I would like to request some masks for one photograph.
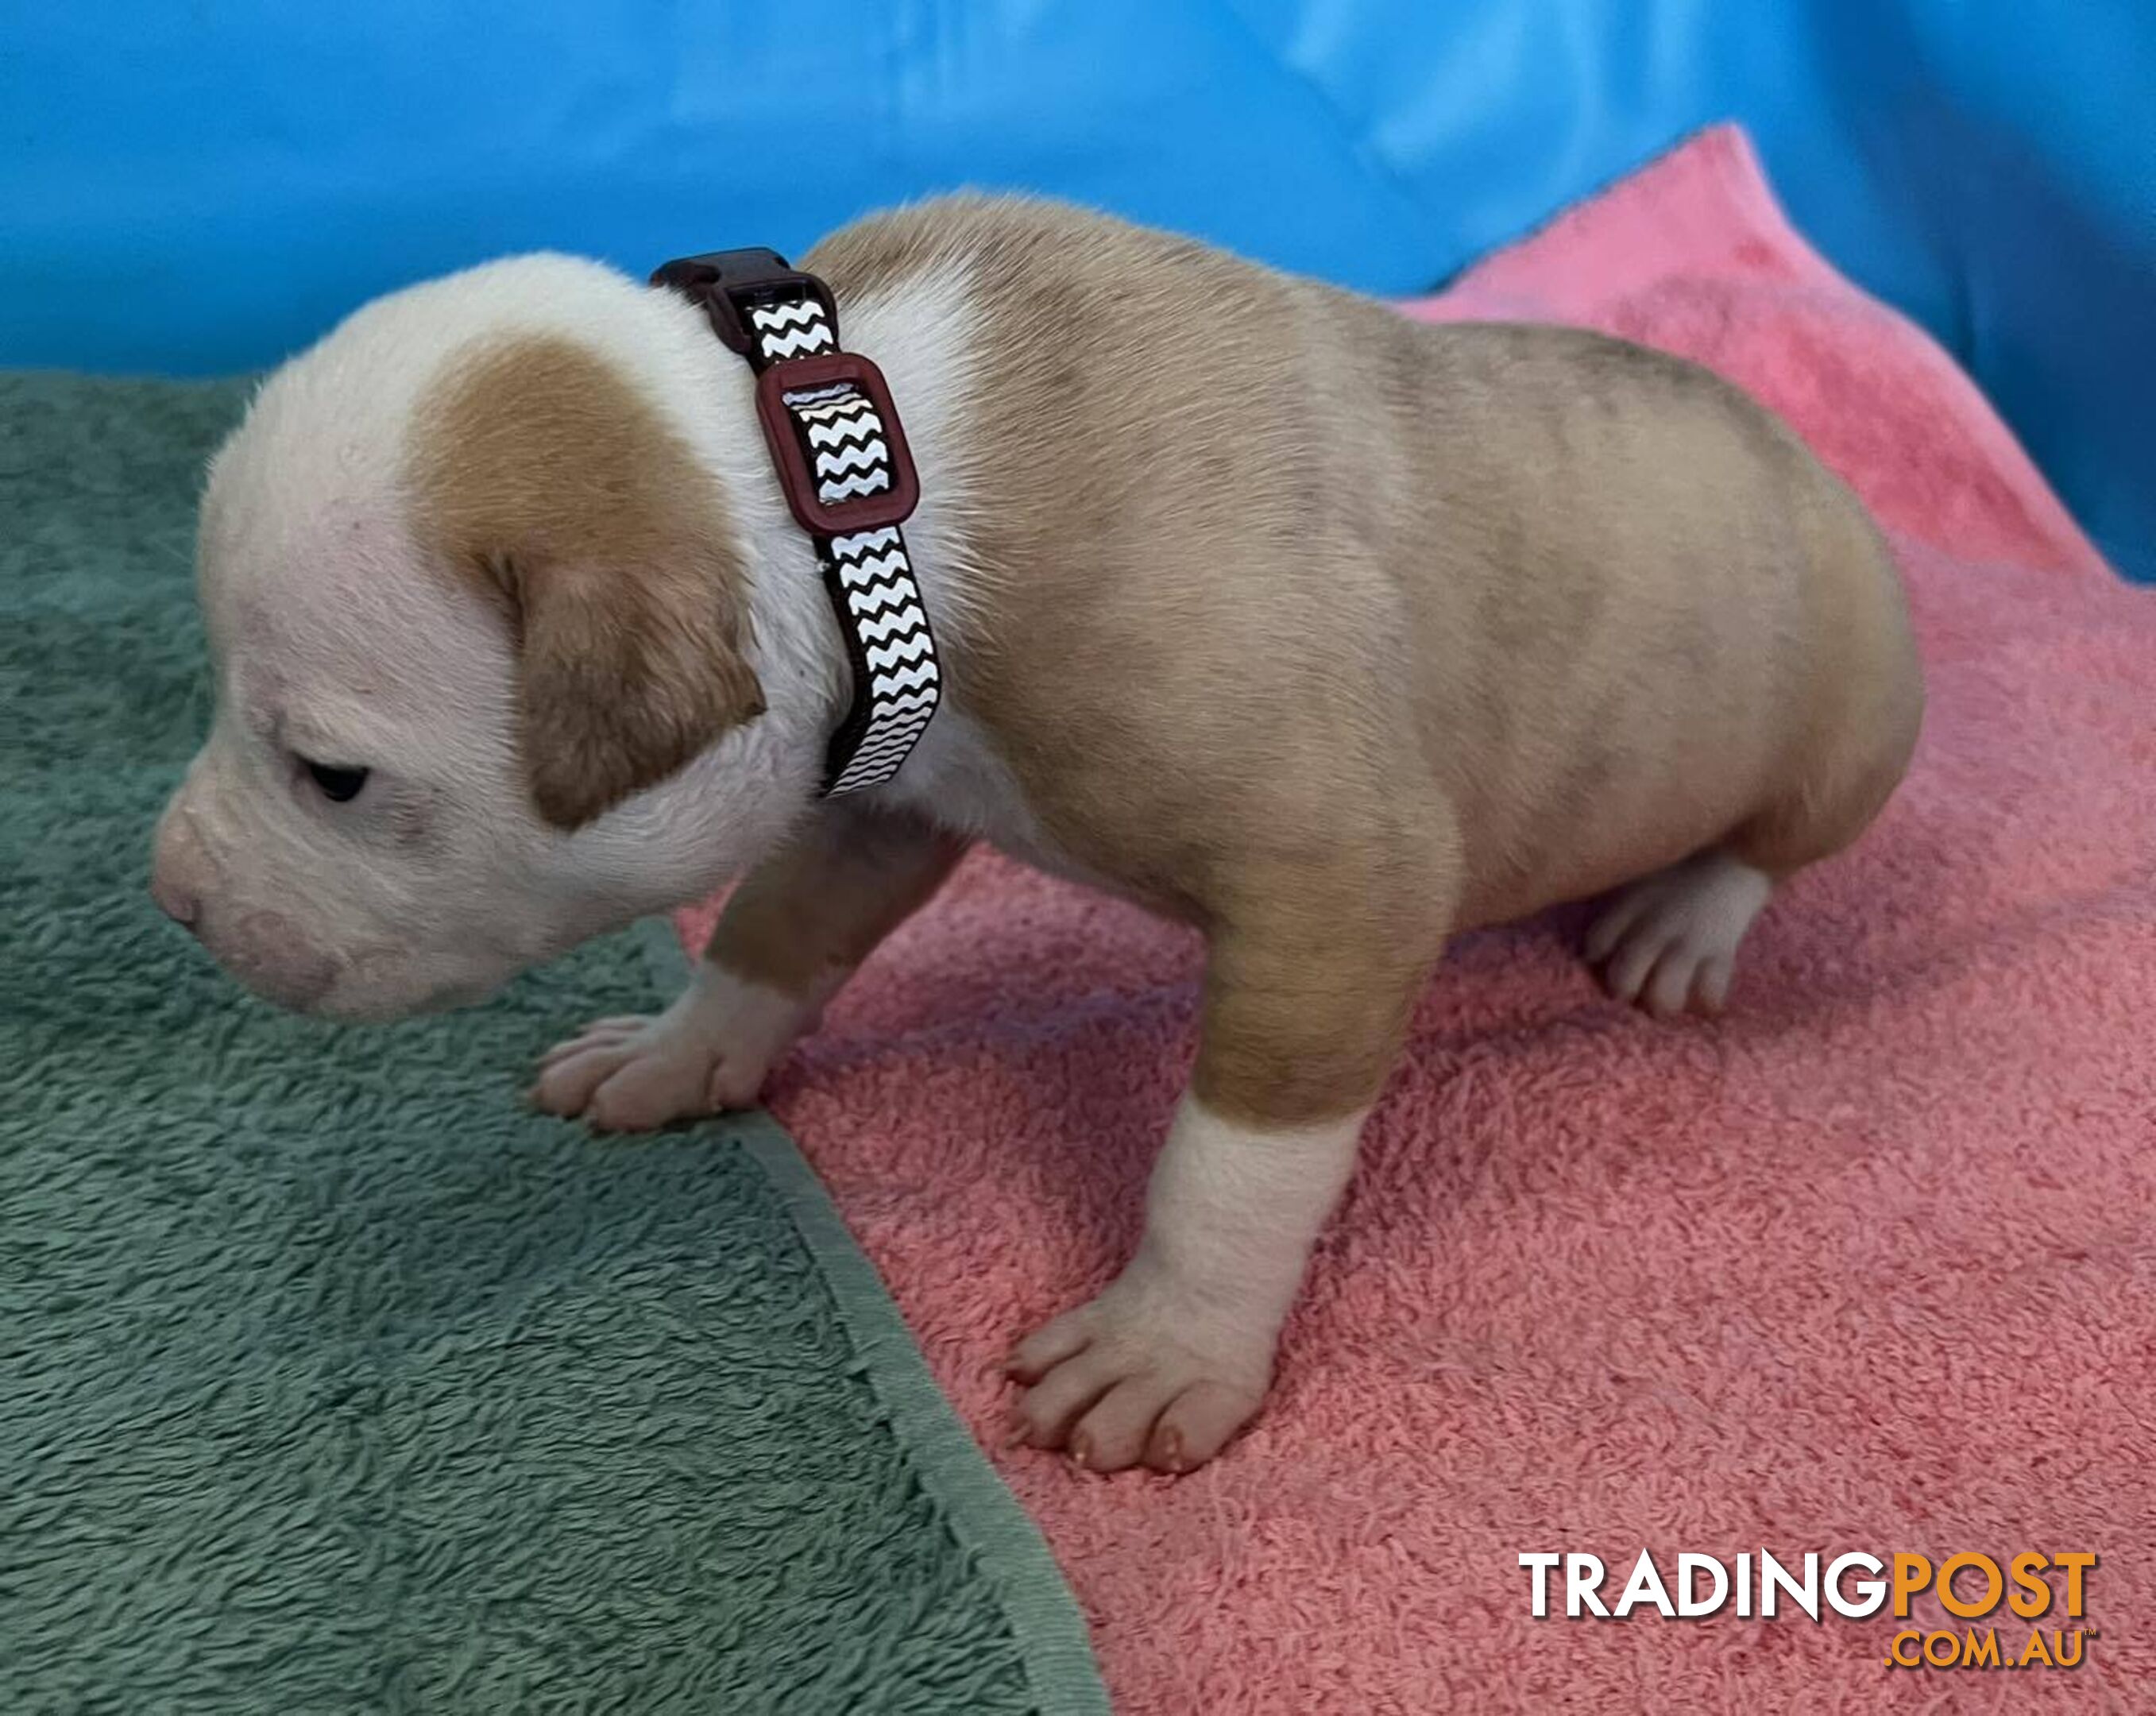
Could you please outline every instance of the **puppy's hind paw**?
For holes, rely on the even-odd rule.
[[[1613,897],[1589,930],[1584,953],[1589,963],[1601,967],[1604,985],[1614,998],[1637,1003],[1658,1017],[1671,1017],[1689,1009],[1708,1014],[1719,1014],[1726,1002],[1738,946],[1773,890],[1767,875],[1722,852],[1709,851],[1635,882]]]

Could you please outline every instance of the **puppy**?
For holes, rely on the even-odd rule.
[[[755,420],[753,376],[687,300],[588,262],[541,254],[490,265],[376,301],[270,378],[212,467],[200,521],[200,591],[220,690],[214,727],[159,826],[153,892],[238,978],[285,1006],[370,1019],[468,1001],[586,937],[739,881],[688,991],[657,1017],[603,1020],[545,1058],[538,1105],[619,1129],[742,1105],[880,939],[928,898],[974,839],[1197,926],[1208,946],[1198,1057],[1150,1183],[1142,1242],[1113,1285],[1016,1347],[1019,1430],[1097,1468],[1187,1469],[1213,1457],[1259,1407],[1280,1328],[1424,982],[1450,932],[1609,892],[1586,948],[1611,990],[1661,1015],[1722,1007],[1741,939],[1779,880],[1849,844],[1897,784],[1917,733],[1922,692],[1902,594],[1881,538],[1856,501],[1776,419],[1702,369],[1610,338],[1547,326],[1416,325],[1374,302],[1116,221],[1044,203],[963,197],[849,226],[803,259],[833,290],[847,347],[880,365],[911,442],[922,497],[906,530],[943,668],[944,702],[895,778],[868,792],[823,794],[824,749],[853,696],[850,669],[810,541],[790,516]]]

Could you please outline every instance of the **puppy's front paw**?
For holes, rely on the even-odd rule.
[[[1183,1473],[1214,1457],[1256,1412],[1270,1383],[1275,1337],[1269,1328],[1239,1328],[1233,1318],[1199,1313],[1164,1280],[1133,1266],[1093,1301],[1057,1318],[1019,1344],[1005,1369],[1028,1388],[1010,1416],[1014,1438],[1036,1446],[1067,1448],[1074,1462],[1092,1471],[1115,1472],[1141,1463],[1163,1472]]]
[[[732,1066],[721,1046],[675,1029],[665,1015],[603,1019],[552,1049],[542,1060],[531,1100],[542,1111],[565,1117],[583,1116],[598,1131],[629,1131],[647,1129],[752,1102],[763,1069],[750,1076]]]
[[[662,1015],[606,1018],[545,1055],[530,1099],[544,1112],[566,1117],[582,1115],[596,1131],[649,1130],[673,1121],[752,1106],[770,1069],[797,1037],[815,1023],[815,1005],[742,980],[709,966],[700,968],[696,982]]]

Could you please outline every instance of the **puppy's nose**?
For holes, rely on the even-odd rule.
[[[172,920],[192,932],[196,928],[199,910],[199,901],[196,895],[161,868],[153,871],[150,891],[153,900],[162,912]]]
[[[192,932],[198,932],[206,869],[205,856],[185,807],[176,800],[162,819],[154,840],[150,891],[155,903],[168,917]]]

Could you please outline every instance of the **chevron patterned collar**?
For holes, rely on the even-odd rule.
[[[716,332],[757,371],[757,414],[792,514],[813,540],[852,669],[852,701],[827,750],[824,792],[831,796],[883,784],[897,773],[939,705],[942,682],[934,640],[901,527],[918,501],[918,476],[881,373],[866,358],[839,348],[836,307],[827,285],[767,249],[741,249],[674,259],[654,272],[651,285],[678,291],[704,309]]]

